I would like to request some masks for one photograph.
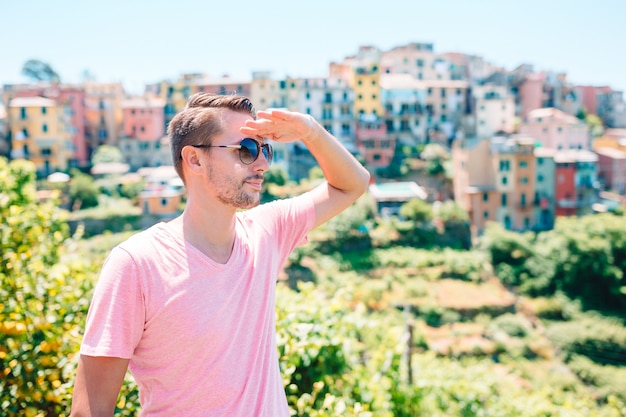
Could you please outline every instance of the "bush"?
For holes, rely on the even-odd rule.
[[[31,162],[15,161],[9,164],[0,159],[0,267],[0,362],[4,371],[0,376],[0,406],[4,416],[60,415],[68,409],[76,356],[80,340],[81,328],[88,306],[88,299],[84,296],[91,291],[93,270],[78,259],[61,259],[64,247],[70,243],[64,212],[58,209],[53,201],[38,204],[35,194],[35,167]]]

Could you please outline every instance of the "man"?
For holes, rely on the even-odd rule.
[[[140,388],[141,416],[249,416],[288,417],[289,412],[279,370],[275,334],[275,279],[293,249],[306,241],[307,233],[351,205],[367,189],[369,174],[335,138],[310,116],[293,112],[273,110],[256,113],[248,98],[197,93],[190,98],[185,108],[173,119],[168,128],[174,165],[187,190],[187,203],[182,215],[168,223],[161,223],[135,235],[112,250],[103,267],[90,308],[75,381],[72,416],[111,416],[127,369],[131,371]],[[327,182],[297,197],[259,205],[264,173],[272,162],[272,148],[263,138],[285,143],[301,139],[316,159],[324,173]]]

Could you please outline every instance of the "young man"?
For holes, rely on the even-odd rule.
[[[199,93],[190,98],[185,108],[172,121],[168,129],[174,164],[187,189],[187,203],[182,215],[168,223],[161,223],[135,235],[112,250],[103,267],[90,308],[75,381],[71,416],[112,416],[126,370],[130,369],[139,386],[142,416],[171,416],[288,417],[289,412],[279,370],[275,334],[275,281],[288,256],[296,246],[305,242],[307,233],[351,205],[367,189],[369,174],[335,138],[310,116],[286,111],[255,112],[248,98]],[[272,148],[264,138],[280,142],[303,141],[324,171],[326,182],[311,191],[297,197],[259,205],[263,175],[272,161]]]

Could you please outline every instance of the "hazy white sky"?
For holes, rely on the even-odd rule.
[[[250,78],[253,70],[270,70],[275,76],[326,77],[329,63],[356,53],[360,45],[374,45],[384,50],[412,42],[433,42],[436,52],[461,52],[479,55],[492,63],[511,69],[522,63],[533,64],[536,70],[566,72],[570,81],[578,84],[605,85],[626,91],[626,0],[597,0],[590,2],[579,0],[363,0],[267,1],[233,0],[112,0],[100,2],[72,0],[0,0],[1,29],[0,68],[0,84],[27,81],[21,75],[21,68],[28,59],[34,58],[49,63],[66,82],[78,82],[86,69],[100,82],[120,81],[131,92],[142,92],[144,84],[177,77],[183,73],[200,72],[215,76],[227,74],[237,78]]]

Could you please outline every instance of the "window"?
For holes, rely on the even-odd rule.
[[[528,164],[527,165],[527,161],[523,160],[519,163],[520,168],[526,168]]]
[[[166,198],[162,198],[161,201],[161,206],[165,206],[163,207],[167,206],[168,202]]]
[[[505,176],[503,176],[502,179],[502,185],[507,185],[508,183],[508,178]]]
[[[50,148],[44,148],[42,149],[41,150],[41,155],[44,156],[50,156],[52,153]]]
[[[501,196],[501,205],[502,207],[506,207],[507,205],[507,194],[504,194],[504,192]]]
[[[360,86],[361,84],[362,86],[362,80],[358,80],[357,84]]]
[[[484,211],[483,215],[485,219],[489,218],[489,213],[488,211]]]
[[[41,110],[41,114],[44,115],[47,113],[47,109],[46,107],[42,107]]]
[[[371,82],[372,86],[375,86],[376,84],[376,80],[372,80]]]
[[[525,185],[528,184],[528,178],[526,177],[522,177],[521,180],[521,184]]]
[[[420,68],[424,67],[424,60],[422,59],[417,59],[416,63],[417,67],[421,67]]]
[[[525,193],[521,193],[520,198],[520,205],[523,207],[527,206],[526,205],[526,197]]]
[[[483,193],[483,201],[486,202],[489,200],[489,196],[488,193]]]
[[[429,95],[433,94],[432,93],[432,88],[428,88],[427,93]]]
[[[42,127],[42,131],[43,133],[47,133],[48,132],[48,128],[47,124],[43,124]]]
[[[443,89],[441,91],[441,97],[444,98],[446,97],[446,91],[447,90]]]
[[[310,100],[311,96],[309,92],[306,92],[305,96],[306,100]]]
[[[539,174],[537,177],[537,181],[539,182],[543,182],[544,178],[542,174]]]

